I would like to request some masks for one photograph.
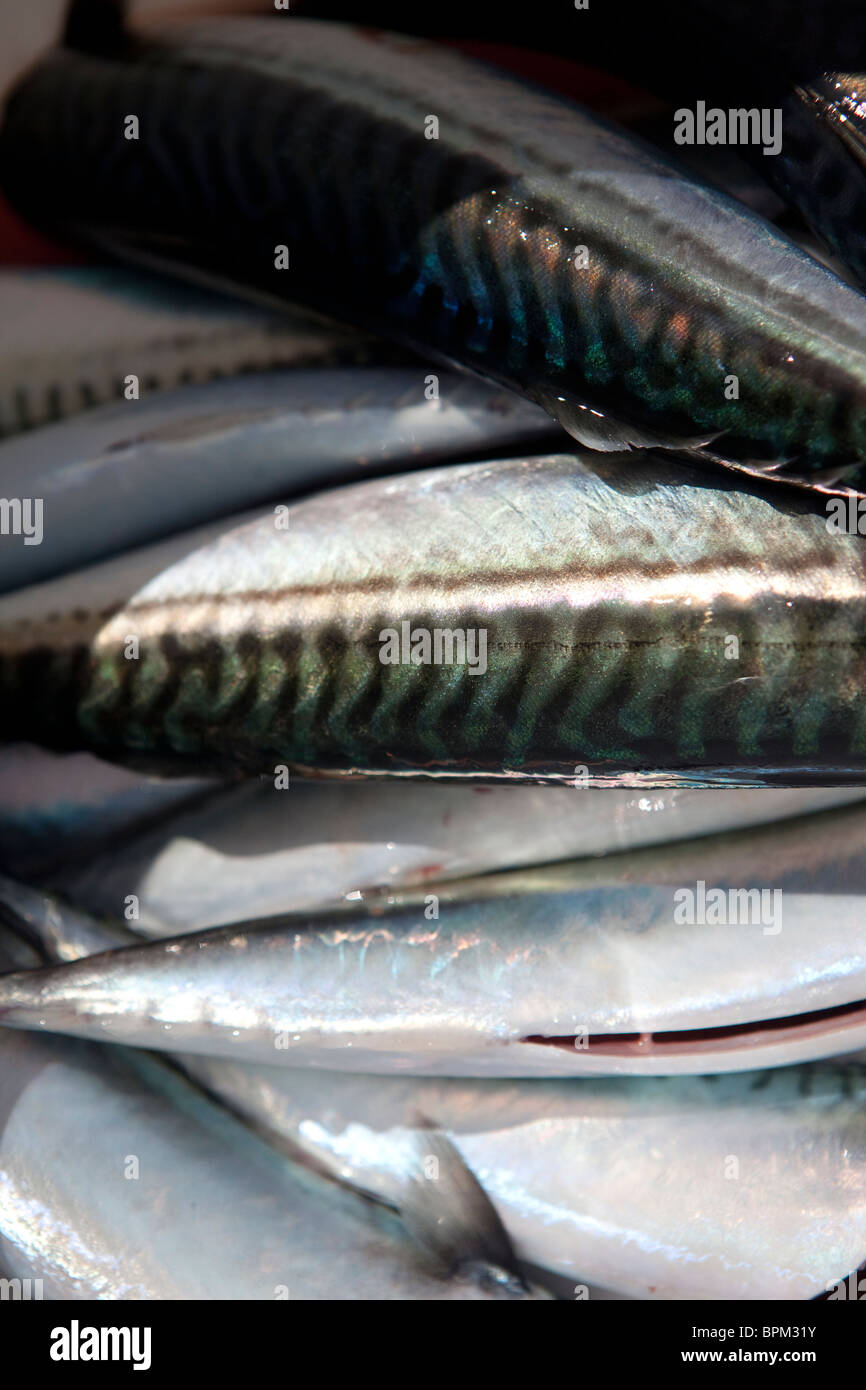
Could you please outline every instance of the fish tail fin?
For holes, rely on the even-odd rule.
[[[126,0],[70,0],[66,12],[60,42],[63,47],[98,56],[113,56],[123,51],[127,43],[126,16],[127,10]]]
[[[446,1134],[426,1116],[418,1115],[415,1122],[418,1138],[415,1164],[409,1189],[401,1203],[401,1217],[410,1235],[437,1260],[449,1276],[475,1279],[509,1297],[525,1297],[529,1290],[510,1238],[496,1209],[483,1187]]]

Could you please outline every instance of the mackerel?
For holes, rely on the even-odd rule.
[[[4,544],[0,549],[0,592],[24,586],[247,507],[341,482],[410,468],[448,458],[505,451],[546,441],[554,428],[547,413],[509,393],[455,374],[429,374],[421,365],[403,368],[371,367],[276,371],[193,385],[106,407],[0,444],[0,496],[40,498],[43,533],[39,544]]]
[[[637,1299],[807,1299],[834,1287],[866,1258],[866,1070],[849,1065],[819,1064],[723,1076],[550,1081],[460,1080],[328,1074],[185,1055],[180,1059],[193,1077],[241,1115],[275,1146],[302,1153],[336,1180],[395,1205],[411,1199],[417,1152],[416,1114],[435,1115],[493,1200],[516,1246],[527,1260],[571,1280],[577,1297],[588,1281]]]
[[[124,921],[147,936],[165,936],[291,911],[324,909],[362,898],[370,889],[436,882],[483,872],[627,850],[782,820],[863,797],[860,789],[669,789],[661,793],[530,786],[467,786],[394,780],[390,782],[294,783],[286,792],[267,782],[244,782],[172,808],[166,800],[172,781],[142,784],[141,796],[155,824],[116,836],[100,852],[72,855],[43,877],[73,903],[100,916]],[[22,876],[21,846],[30,840],[17,821],[34,812],[35,789],[22,789],[23,807],[5,818],[0,790],[0,844],[17,829],[5,871]],[[133,788],[111,799],[115,815],[136,805]],[[50,852],[36,844],[30,850],[31,861]],[[135,917],[128,919],[130,894],[135,897]],[[83,755],[71,755],[81,777]],[[42,817],[33,826],[34,834],[45,824]]]
[[[683,464],[581,454],[453,466],[336,489],[248,520],[219,522],[70,576],[0,597],[0,729],[3,737],[200,773],[208,767],[278,777],[280,768],[314,772],[551,780],[606,785],[860,784],[866,764],[866,549],[860,536],[832,530],[810,501],[723,479],[713,488]]]
[[[866,1048],[866,932],[862,808],[854,807],[780,825],[624,855],[371,894],[334,912],[289,914],[117,949],[42,970],[6,975],[0,982],[0,1023],[148,1047],[299,1067],[456,1076],[652,1075],[746,1070],[837,1055]],[[50,919],[70,917],[70,907],[12,882],[3,882],[0,897],[7,920],[50,936]]]
[[[3,1032],[0,1038],[0,1261],[7,1278],[37,1282],[42,1297],[58,1300],[348,1300],[453,1301],[533,1297],[510,1272],[484,1262],[484,1237],[500,1226],[484,1196],[453,1209],[454,1186],[438,1208],[449,1241],[470,1258],[453,1274],[412,1242],[403,1223],[383,1206],[371,1204],[283,1158],[164,1063],[146,1055]]]
[[[746,209],[575,105],[427,42],[338,25],[272,15],[270,19],[223,19],[172,26],[163,37],[114,36],[91,45],[83,25],[25,76],[10,95],[0,139],[0,184],[15,205],[35,222],[128,258],[272,302],[296,300],[492,377],[540,402],[581,441],[603,451],[665,443],[701,458],[821,486],[860,482],[866,450],[866,306],[860,296]]]
[[[299,311],[278,314],[248,307],[215,292],[167,281],[163,277],[125,269],[84,267],[0,270],[0,438],[124,397],[134,387],[143,403],[151,394],[190,382],[266,368],[363,361],[383,352],[368,339]]]
[[[171,1054],[191,1077],[276,1147],[341,1183],[400,1210],[413,1204],[419,1175],[418,1115],[435,1116],[471,1170],[477,1173],[523,1258],[572,1281],[595,1280],[623,1295],[645,1298],[804,1298],[817,1295],[860,1263],[866,1250],[866,1073],[861,1066],[826,1064],[720,1076],[649,1079],[492,1081],[394,1077],[315,1072],[185,1054]],[[130,932],[19,893],[17,926],[52,960],[73,960],[132,939]]]

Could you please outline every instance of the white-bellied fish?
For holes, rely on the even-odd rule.
[[[237,770],[273,778],[280,767],[299,772],[527,779],[637,786],[858,784],[866,771],[866,547],[861,536],[833,528],[814,501],[722,478],[715,487],[682,464],[585,453],[443,467],[334,489],[251,518],[233,518],[0,598],[0,736],[178,771]]]
[[[864,911],[863,810],[853,807],[773,826],[620,855],[372,894],[335,912],[289,914],[137,945],[0,980],[0,1023],[152,1047],[292,1066],[453,1076],[710,1073],[824,1058],[866,1047],[866,917]],[[5,881],[0,902],[12,923],[65,910],[41,894]]]
[[[248,507],[345,482],[455,458],[521,448],[548,440],[555,428],[545,412],[509,393],[452,372],[429,375],[418,366],[296,369],[247,375],[161,392],[136,402],[124,402],[0,443],[0,496],[40,499],[40,543],[5,542],[0,549],[0,591],[16,589]]]
[[[10,837],[20,858],[23,841],[46,879],[72,902],[102,916],[126,920],[130,893],[136,898],[135,931],[161,937],[290,911],[327,908],[376,888],[437,881],[496,870],[614,852],[773,822],[862,798],[860,789],[673,789],[651,794],[628,790],[517,786],[470,786],[409,781],[291,783],[288,793],[271,782],[250,782],[197,796],[193,805],[176,809],[167,803],[170,779],[141,784],[152,823],[143,829],[109,837],[106,846],[85,856],[68,851],[60,865],[56,848],[30,843],[47,819],[33,805],[37,788],[22,789],[23,804],[7,809],[0,789],[0,849]],[[68,840],[82,819],[73,805],[58,829]],[[6,872],[28,877],[12,855],[4,860]],[[85,755],[71,755],[82,776],[86,769]]]
[[[529,1296],[509,1240],[489,1199],[446,1140],[440,1147],[449,1181],[416,1201],[426,1238],[423,1249],[406,1235],[414,1217],[411,1201],[404,1206],[405,1224],[386,1209],[338,1188],[280,1155],[160,1060],[140,1053],[0,1031],[0,1264],[9,1279],[41,1281],[39,1296],[51,1299],[469,1300]],[[429,1213],[438,1206],[438,1229],[430,1230]]]
[[[373,1076],[256,1065],[193,1054],[171,1054],[196,1081],[279,1149],[339,1181],[399,1209],[412,1204],[420,1177],[431,1182],[429,1143],[419,1143],[419,1116],[433,1116],[482,1182],[523,1258],[573,1281],[597,1281],[619,1293],[644,1298],[807,1298],[857,1267],[866,1251],[866,1073],[861,1066],[813,1065],[725,1076],[512,1081]],[[17,900],[17,925],[49,960],[73,960],[132,939],[130,933],[68,910],[51,911],[36,895]]]

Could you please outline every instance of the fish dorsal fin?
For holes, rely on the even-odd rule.
[[[523,1297],[528,1291],[509,1236],[491,1200],[450,1139],[427,1117],[417,1116],[415,1161],[410,1171],[410,1182],[401,1203],[401,1215],[408,1232],[450,1275],[479,1279],[489,1286],[500,1289],[504,1296]]]

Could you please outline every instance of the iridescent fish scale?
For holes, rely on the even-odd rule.
[[[275,765],[380,772],[516,773],[568,777],[583,763],[598,775],[720,768],[762,778],[856,773],[863,755],[866,660],[866,551],[859,537],[828,532],[824,517],[805,503],[771,503],[758,489],[712,488],[683,466],[573,455],[430,470],[332,491],[297,503],[285,533],[275,529],[273,515],[217,532],[210,544],[182,538],[170,544],[177,564],[142,553],[0,600],[0,660],[5,735],[66,747],[88,746],[118,756],[144,749],[267,772]],[[382,662],[384,632],[414,630],[486,633],[486,666]],[[73,586],[106,598],[90,610]],[[134,636],[140,656],[126,655]]]
[[[452,357],[537,399],[592,443],[591,419],[574,418],[574,403],[597,410],[624,439],[703,443],[723,435],[713,454],[750,467],[759,459],[782,458],[791,476],[853,468],[866,456],[866,310],[857,295],[752,214],[565,102],[445,50],[311,21],[226,20],[174,29],[171,37],[112,60],[62,52],[35,68],[13,94],[0,144],[0,176],[7,191],[36,219],[60,218],[74,234],[272,299],[300,298],[425,350]],[[123,120],[131,109],[141,114],[141,139],[124,141]],[[289,270],[274,268],[275,246],[290,247]],[[424,138],[429,115],[440,120],[438,139]],[[724,379],[737,376],[740,394],[728,400]],[[587,268],[576,261],[579,246],[587,247]]]

